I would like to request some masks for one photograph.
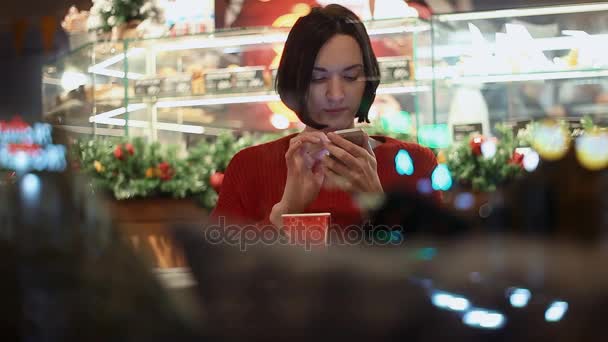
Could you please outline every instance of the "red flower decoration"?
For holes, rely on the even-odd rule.
[[[216,172],[210,176],[210,184],[213,189],[219,194],[224,178],[224,174],[220,172]]]
[[[132,156],[133,154],[134,156],[134,148],[132,144],[128,143],[127,143],[124,145],[126,150],[128,154]]]
[[[514,152],[510,159],[508,163],[514,165],[518,165],[523,168],[523,163],[524,155],[520,153],[516,152]]]
[[[120,144],[115,148],[114,153],[114,155],[116,159],[123,160],[124,158],[124,154]]]
[[[170,180],[173,177],[174,173],[173,169],[172,169],[170,164],[166,162],[161,162],[162,163],[159,163],[157,169],[158,167],[159,173],[160,173],[159,178],[164,181]]]
[[[471,138],[470,142],[469,140],[469,145],[473,154],[477,156],[481,155],[482,151],[481,150],[481,146],[485,139],[483,136],[478,135]]]
[[[7,122],[3,121],[0,121],[0,131],[9,131],[7,130],[22,131],[27,130],[30,126],[29,124],[25,122],[19,116],[15,116],[11,119],[12,120]]]

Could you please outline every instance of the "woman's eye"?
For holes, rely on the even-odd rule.
[[[347,74],[343,75],[344,79],[348,80],[349,81],[355,81],[359,78],[359,74]]]
[[[327,78],[324,76],[313,75],[312,79],[310,80],[313,82],[321,82],[325,80]]]

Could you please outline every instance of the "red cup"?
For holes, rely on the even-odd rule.
[[[313,247],[323,247],[327,245],[328,231],[330,224],[331,213],[308,213],[304,214],[286,214],[282,215],[283,229],[289,239],[290,244],[306,247],[307,250]]]

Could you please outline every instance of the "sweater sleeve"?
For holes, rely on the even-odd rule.
[[[264,225],[270,225],[269,217],[260,217],[254,204],[249,202],[252,198],[256,198],[256,185],[255,176],[250,173],[256,169],[255,164],[260,162],[255,156],[255,149],[248,148],[237,153],[231,160],[225,172],[217,204],[210,216],[211,223],[247,224]]]
[[[245,187],[253,185],[247,182],[246,166],[247,152],[244,150],[237,153],[230,161],[225,172],[217,204],[210,216],[212,222],[219,222],[220,219],[230,222],[236,222],[247,221],[253,214],[246,206],[240,193],[246,190]]]

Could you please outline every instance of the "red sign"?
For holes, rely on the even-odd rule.
[[[26,130],[31,127],[28,123],[24,122],[19,116],[15,116],[9,121],[4,121],[0,120],[0,132],[11,131],[22,131]]]
[[[9,144],[7,145],[9,154],[16,154],[19,152],[24,152],[28,154],[29,155],[34,155],[40,153],[42,149],[40,145],[34,144]]]

